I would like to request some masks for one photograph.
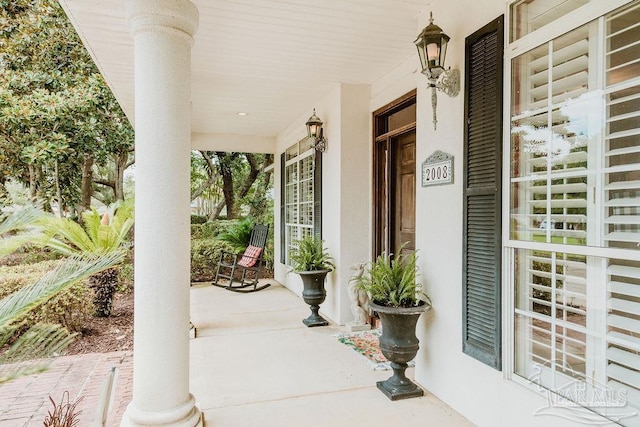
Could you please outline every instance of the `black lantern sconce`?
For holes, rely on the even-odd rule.
[[[327,141],[323,135],[323,122],[316,114],[315,108],[311,117],[307,120],[306,124],[307,130],[307,134],[308,138],[312,138],[313,140],[314,147],[316,151],[325,152],[327,148]]]
[[[437,90],[440,90],[449,96],[454,97],[459,93],[460,87],[460,83],[459,70],[453,70],[444,68],[447,47],[450,37],[444,33],[442,29],[433,23],[433,16],[431,12],[429,23],[418,36],[414,43],[418,51],[423,73],[429,81],[429,85],[432,89],[433,124],[435,131],[437,120],[436,114],[437,98]]]

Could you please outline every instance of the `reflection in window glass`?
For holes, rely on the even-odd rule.
[[[565,0],[559,1],[555,0],[551,1],[547,0],[520,0],[511,5],[511,32],[510,41],[512,42],[548,24],[588,3],[591,0]]]
[[[513,258],[512,285],[514,290],[515,373],[553,391],[579,386],[589,393],[622,393],[626,410],[640,411],[640,265],[637,254],[640,249],[640,58],[640,0],[544,43],[512,60],[510,211],[510,233]],[[573,2],[545,2],[534,0],[514,3],[518,22],[512,22],[511,35],[523,35],[544,21],[544,13],[533,13],[532,6]],[[584,405],[597,412],[598,408]]]

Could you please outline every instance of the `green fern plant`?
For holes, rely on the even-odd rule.
[[[246,218],[229,227],[225,232],[221,233],[217,236],[218,240],[228,243],[236,252],[243,252],[249,244],[250,239],[253,228],[253,220],[249,218]]]
[[[430,298],[422,290],[422,286],[418,281],[417,254],[413,252],[406,254],[402,253],[403,246],[396,257],[392,257],[384,251],[375,261],[369,263],[365,268],[365,273],[352,279],[358,289],[364,290],[375,304],[392,307],[414,307],[425,302],[431,304]]]
[[[316,237],[311,236],[307,236],[302,239],[295,241],[295,246],[290,253],[290,259],[293,271],[297,272],[306,271],[313,271],[324,270],[331,271],[336,267],[333,263],[333,258],[328,254],[327,250],[324,246],[324,241]]]
[[[11,213],[0,212],[0,257],[10,254],[20,247],[26,244],[34,241],[38,241],[42,238],[42,234],[37,224],[45,215],[38,204],[32,205],[19,206]]]

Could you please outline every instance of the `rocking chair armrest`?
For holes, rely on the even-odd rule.
[[[236,252],[224,251],[224,250],[220,252],[219,262],[221,262],[225,260],[237,260],[243,254],[234,253]]]

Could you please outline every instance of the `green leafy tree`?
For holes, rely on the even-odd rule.
[[[192,186],[191,199],[193,200],[206,194],[212,194],[216,201],[209,215],[210,220],[217,219],[225,207],[228,220],[240,217],[247,208],[250,216],[257,219],[264,217],[267,210],[271,208],[269,204],[264,202],[272,187],[270,176],[272,172],[264,170],[273,162],[273,155],[267,154],[214,152],[200,151],[195,160],[192,156]]]
[[[29,186],[32,196],[48,201],[55,200],[62,211],[75,209],[77,205],[83,210],[89,208],[94,185],[107,186],[113,190],[115,200],[124,198],[123,183],[124,169],[132,162],[133,130],[58,3],[53,0],[0,0],[0,129],[0,183],[4,184],[11,177]],[[110,165],[110,173],[94,178],[97,167]]]

